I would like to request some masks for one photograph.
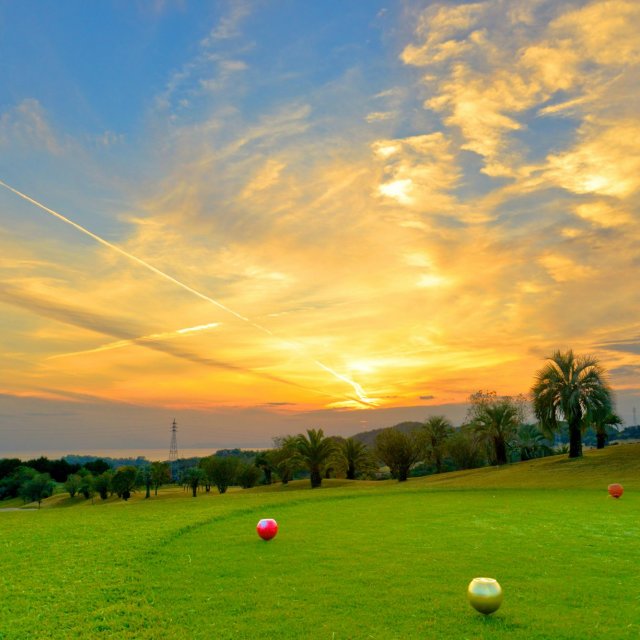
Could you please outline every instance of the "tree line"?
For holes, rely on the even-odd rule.
[[[430,416],[424,423],[410,424],[409,430],[392,427],[379,431],[371,448],[356,438],[326,437],[322,429],[309,429],[305,433],[274,438],[274,445],[270,450],[255,452],[224,450],[204,458],[178,461],[180,465],[136,459],[136,464],[122,465],[114,469],[102,459],[87,461],[82,465],[43,458],[22,463],[16,459],[0,459],[0,499],[21,496],[26,501],[39,501],[52,494],[57,481],[73,499],[77,494],[92,500],[97,494],[103,500],[114,494],[126,501],[134,491],[144,487],[147,499],[163,485],[176,481],[195,497],[202,491],[209,492],[213,486],[222,494],[231,486],[250,488],[260,483],[270,485],[276,478],[285,485],[294,478],[308,477],[312,488],[320,487],[324,478],[335,477],[380,479],[388,476],[404,482],[409,476],[480,467],[489,464],[498,465],[559,453],[553,442],[558,433],[567,433],[569,458],[582,456],[582,436],[589,429],[595,433],[597,448],[603,448],[608,437],[623,423],[613,410],[612,394],[604,370],[594,358],[556,351],[536,376],[529,401],[525,396],[500,396],[494,391],[479,391],[469,396],[469,407],[464,424],[457,428],[443,415]],[[525,422],[529,402],[538,421],[534,423]]]

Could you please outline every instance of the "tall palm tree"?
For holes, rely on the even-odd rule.
[[[439,415],[429,417],[423,426],[421,432],[425,442],[425,449],[430,461],[436,466],[436,473],[442,472],[445,449],[447,439],[454,433],[453,424],[444,416]]]
[[[568,423],[569,433],[569,458],[582,457],[582,431],[593,422],[612,411],[612,393],[607,381],[605,371],[596,358],[589,356],[576,356],[571,349],[563,353],[559,350],[554,352],[545,366],[537,372],[532,390],[534,411],[544,431],[550,433],[558,430],[561,416]]]
[[[335,443],[332,439],[325,437],[322,429],[311,429],[307,431],[307,435],[299,434],[296,439],[297,450],[303,465],[310,471],[310,480],[312,488],[320,487],[322,482],[322,476],[325,466],[329,462],[335,451]]]
[[[495,398],[490,402],[486,402],[477,407],[472,423],[476,432],[482,435],[487,443],[494,462],[498,465],[506,464],[508,460],[508,448],[514,438],[521,421],[521,413],[517,404],[509,397]]]

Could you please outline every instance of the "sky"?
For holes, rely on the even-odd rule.
[[[177,419],[179,447],[268,447],[273,437],[317,427],[341,436],[443,413],[460,425],[469,395],[481,389],[504,395],[529,393],[536,372],[555,349],[594,355],[608,371],[619,415],[630,425],[640,401],[640,118],[640,4],[634,0],[486,0],[478,2],[236,0],[232,2],[30,0],[0,4],[0,452],[169,447],[171,422]]]

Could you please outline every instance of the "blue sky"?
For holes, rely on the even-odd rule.
[[[0,5],[0,179],[7,187],[0,189],[0,300],[3,361],[0,382],[0,435],[11,451],[35,442],[109,448],[104,429],[117,417],[134,446],[162,446],[174,415],[190,431],[187,442],[219,446],[268,444],[272,436],[317,426],[341,435],[443,412],[460,422],[468,395],[482,388],[505,394],[527,393],[536,371],[555,348],[595,354],[609,371],[622,417],[629,422],[640,391],[637,262],[639,176],[640,5],[630,0],[579,2],[485,0],[481,2],[164,2],[19,2]]]

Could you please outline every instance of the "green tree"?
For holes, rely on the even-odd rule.
[[[4,479],[14,473],[16,469],[22,465],[22,461],[18,458],[2,458],[0,461],[0,480]]]
[[[564,418],[568,424],[569,432],[569,458],[582,457],[582,432],[586,427],[612,412],[612,393],[607,380],[605,371],[596,358],[589,356],[576,356],[571,349],[565,352],[558,351],[554,352],[546,365],[537,372],[532,390],[534,411],[544,432],[548,434],[558,431],[560,418]]]
[[[524,417],[524,405],[525,401],[523,397],[497,396],[495,392],[486,392],[480,391],[470,396],[471,405],[468,412],[468,420],[475,430],[484,438],[494,464],[500,465],[508,463],[508,449],[514,442],[518,427],[522,424]]]
[[[24,465],[20,465],[9,475],[0,481],[0,497],[3,499],[16,497],[20,495],[20,490],[23,485],[37,475],[37,471],[30,467]]]
[[[272,483],[272,475],[274,468],[270,450],[261,452],[256,456],[254,464],[257,468],[261,469],[264,475],[264,484],[269,485]]]
[[[113,475],[111,471],[106,471],[93,479],[93,483],[94,489],[99,493],[101,500],[106,500],[111,489],[111,480]]]
[[[205,487],[206,492],[209,493],[212,485],[213,485],[213,480],[214,468],[217,463],[215,455],[211,455],[204,458],[200,459],[198,463],[198,467],[202,469],[204,473],[204,478],[202,483]]]
[[[454,433],[453,425],[444,415],[436,415],[428,418],[421,429],[420,434],[424,440],[424,445],[425,455],[428,461],[436,467],[436,473],[441,473],[443,469],[443,460],[445,455],[447,439]]]
[[[258,467],[254,464],[248,464],[241,461],[237,473],[237,481],[242,488],[251,488],[255,486],[260,478],[262,473]]]
[[[95,489],[93,476],[89,472],[81,477],[80,486],[79,484],[78,492],[82,494],[85,499],[93,499],[96,491]]]
[[[79,491],[82,480],[80,476],[76,474],[70,474],[67,478],[63,485],[64,489],[68,492],[71,498],[74,498],[76,494]]]
[[[279,477],[283,485],[287,485],[289,481],[293,478],[296,472],[302,468],[302,463],[297,446],[297,436],[291,436],[278,437],[274,438],[274,443],[276,448],[269,451],[269,456],[273,468]]]
[[[33,468],[39,473],[48,473],[55,482],[64,482],[70,473],[78,473],[80,466],[76,464],[71,465],[65,459],[49,460],[46,456],[41,456],[40,458],[27,461],[25,465]]]
[[[231,457],[210,456],[201,460],[199,464],[204,471],[209,482],[216,486],[220,494],[224,494],[230,486],[236,482],[240,464],[240,460],[235,457]]]
[[[206,481],[206,476],[205,471],[200,467],[191,467],[184,472],[182,481],[184,486],[191,489],[193,497],[197,497],[197,488]]]
[[[457,469],[472,469],[480,467],[486,463],[485,454],[486,448],[484,444],[482,436],[475,431],[474,428],[468,425],[464,425],[458,429],[447,439],[446,450]]]
[[[145,487],[145,499],[149,499],[151,494],[152,478],[152,470],[150,464],[147,464],[139,468],[138,473],[138,480],[139,484]]]
[[[604,448],[606,443],[610,436],[610,432],[617,433],[617,427],[622,426],[623,422],[621,418],[614,412],[609,412],[605,415],[596,417],[594,423],[596,434],[596,448],[600,449]]]
[[[406,481],[412,466],[424,457],[424,449],[420,438],[415,431],[408,434],[393,428],[386,428],[376,436],[375,447],[376,456],[390,469],[391,476],[401,482]]]
[[[171,470],[169,462],[162,462],[156,461],[151,463],[151,481],[154,488],[154,493],[157,497],[158,492],[158,488],[164,484],[168,484],[171,480]]]
[[[375,461],[367,446],[362,442],[353,438],[348,438],[338,442],[336,457],[338,465],[343,469],[347,479],[354,480],[358,474],[367,472],[377,468]]]
[[[296,447],[299,458],[303,466],[309,471],[311,487],[316,488],[321,486],[323,473],[330,462],[335,451],[335,443],[332,439],[325,437],[322,429],[308,429],[306,435],[300,433],[296,438]]]
[[[138,487],[138,471],[136,467],[127,465],[119,467],[115,472],[111,480],[111,487],[119,497],[126,501],[130,498],[131,494]]]
[[[43,499],[52,495],[55,488],[55,483],[47,472],[41,474],[37,474],[22,485],[20,489],[20,495],[26,502],[31,501],[37,501],[39,509]]]
[[[83,467],[91,473],[95,477],[111,469],[110,465],[104,460],[100,458],[84,463]]]

